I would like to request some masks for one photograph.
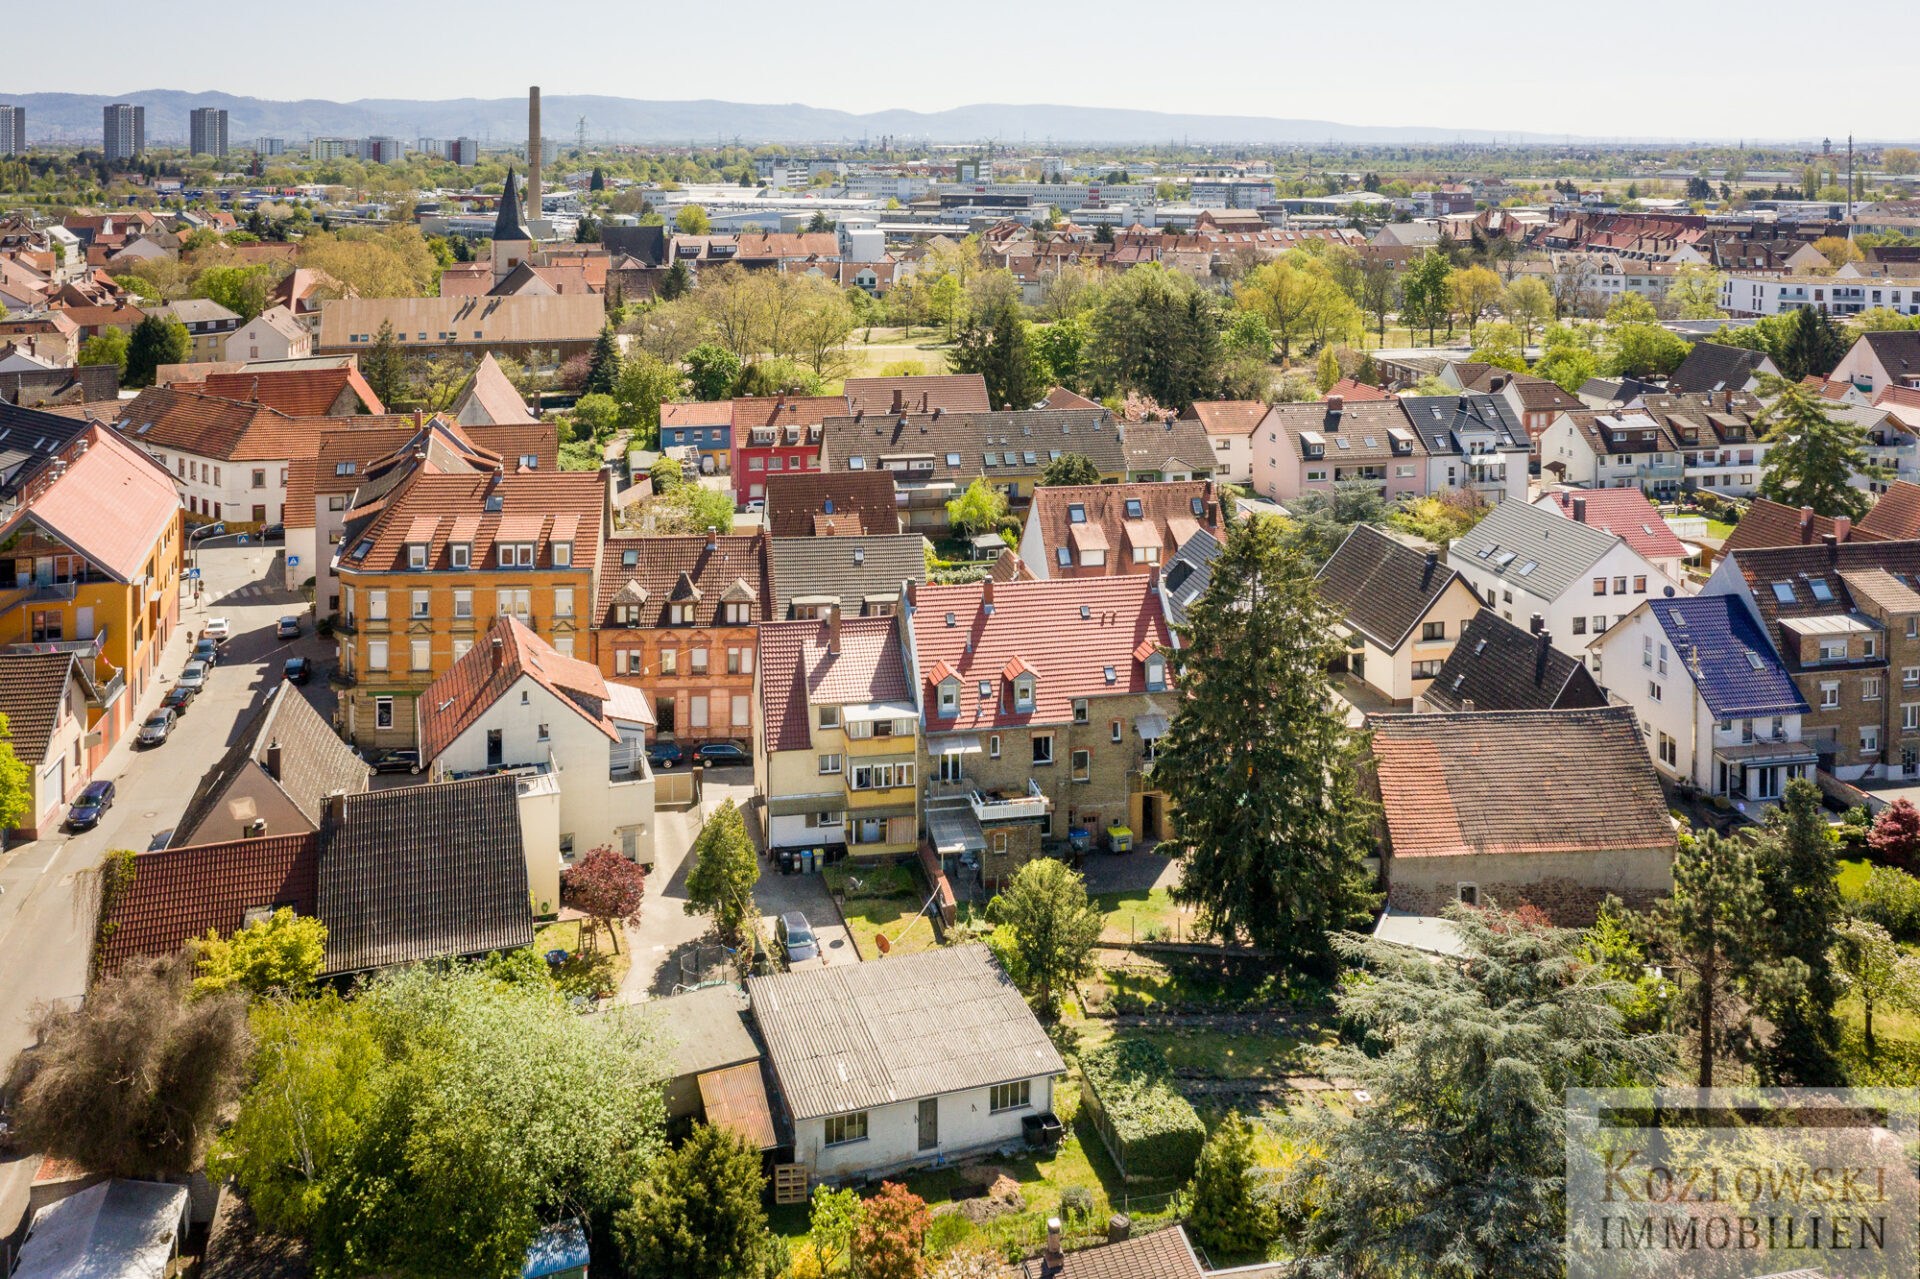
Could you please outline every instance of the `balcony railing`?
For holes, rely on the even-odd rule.
[[[96,683],[97,692],[95,696],[89,699],[89,705],[98,708],[112,705],[126,689],[124,670],[116,667],[109,678],[103,683]]]
[[[1669,463],[1665,464],[1642,464],[1636,468],[1638,476],[1644,479],[1669,480],[1678,481],[1683,478],[1684,468],[1680,463]]]
[[[1029,778],[1026,793],[970,791],[967,796],[977,819],[983,821],[1004,821],[1043,817],[1052,811],[1052,803],[1034,780]]]
[[[62,652],[95,658],[103,651],[109,630],[102,625],[91,638],[48,640],[32,640],[0,645],[0,651],[12,655]]]
[[[78,582],[35,583],[0,593],[0,616],[22,606],[47,603],[70,603],[77,597]]]

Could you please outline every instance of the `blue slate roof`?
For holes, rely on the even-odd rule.
[[[1776,714],[1805,713],[1809,709],[1785,667],[1738,596],[1730,595],[1656,599],[1648,604],[1662,626],[1679,661],[1687,668],[1714,717],[1720,719]]]

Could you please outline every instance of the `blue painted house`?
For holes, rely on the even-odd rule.
[[[687,403],[666,403],[661,406],[661,447],[663,451],[689,446],[699,450],[701,474],[723,474],[729,472],[732,446],[732,401]]]

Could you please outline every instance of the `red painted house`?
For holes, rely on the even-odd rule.
[[[829,416],[846,416],[851,412],[847,396],[795,397],[784,395],[773,397],[742,397],[732,400],[732,477],[737,508],[765,499],[766,475],[820,470],[821,423]]]

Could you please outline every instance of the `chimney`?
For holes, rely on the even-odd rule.
[[[1583,496],[1574,496],[1571,500],[1572,516],[1575,521],[1583,524],[1587,522],[1587,499]]]
[[[422,429],[424,418],[423,411],[417,408],[413,414],[413,422],[416,430]]]
[[[1432,577],[1437,568],[1438,555],[1437,551],[1428,551],[1425,556],[1421,586],[1423,590],[1430,587]]]
[[[1837,562],[1837,556],[1838,540],[1834,533],[1827,533],[1822,535],[1822,541],[1827,551],[1829,562]]]
[[[1551,642],[1551,634],[1543,629],[1537,629],[1536,634],[1536,660],[1535,679],[1537,683],[1545,678],[1547,658]]]
[[[532,86],[529,90],[527,177],[526,186],[527,216],[530,221],[543,217],[542,200],[542,159],[540,87]]]
[[[1338,414],[1342,412],[1344,407],[1344,397],[1341,393],[1327,396],[1328,413],[1333,414]]]
[[[1059,1217],[1048,1217],[1047,1222],[1047,1239],[1043,1265],[1043,1273],[1049,1275],[1055,1274],[1064,1266],[1064,1256],[1062,1242],[1062,1226]]]
[[[910,580],[906,584],[906,596],[907,602],[910,607],[917,607],[917,591],[918,583]]]
[[[899,388],[895,388],[892,393],[891,408],[891,412],[896,413],[900,413],[904,407],[904,396],[903,391]]]
[[[326,796],[324,806],[324,824],[336,827],[344,824],[347,794],[344,790],[334,790]]]
[[[828,618],[828,629],[827,650],[829,657],[837,657],[840,653],[840,636],[841,614],[840,606],[837,602],[830,606]]]
[[[1802,506],[1799,513],[1800,517],[1800,541],[1802,545],[1810,544],[1812,539],[1812,523],[1814,512],[1812,506]]]
[[[1535,613],[1531,615],[1529,629],[1530,633],[1537,636],[1541,634],[1543,630],[1544,622],[1543,616],[1539,613]]]
[[[995,602],[994,581],[990,575],[982,581],[983,589],[982,602],[985,607],[992,608]]]
[[[1835,538],[1840,542],[1847,542],[1850,538],[1851,520],[1849,516],[1841,515],[1833,518],[1833,530]]]
[[[491,640],[493,659],[493,670],[498,671],[504,667],[504,644],[502,638],[498,635],[494,635]]]
[[[274,780],[279,781],[282,776],[282,745],[277,739],[272,740],[267,750],[265,764],[266,770]]]
[[[1470,698],[1464,698],[1462,702],[1463,711],[1467,713],[1474,713],[1477,709],[1474,699]]]

